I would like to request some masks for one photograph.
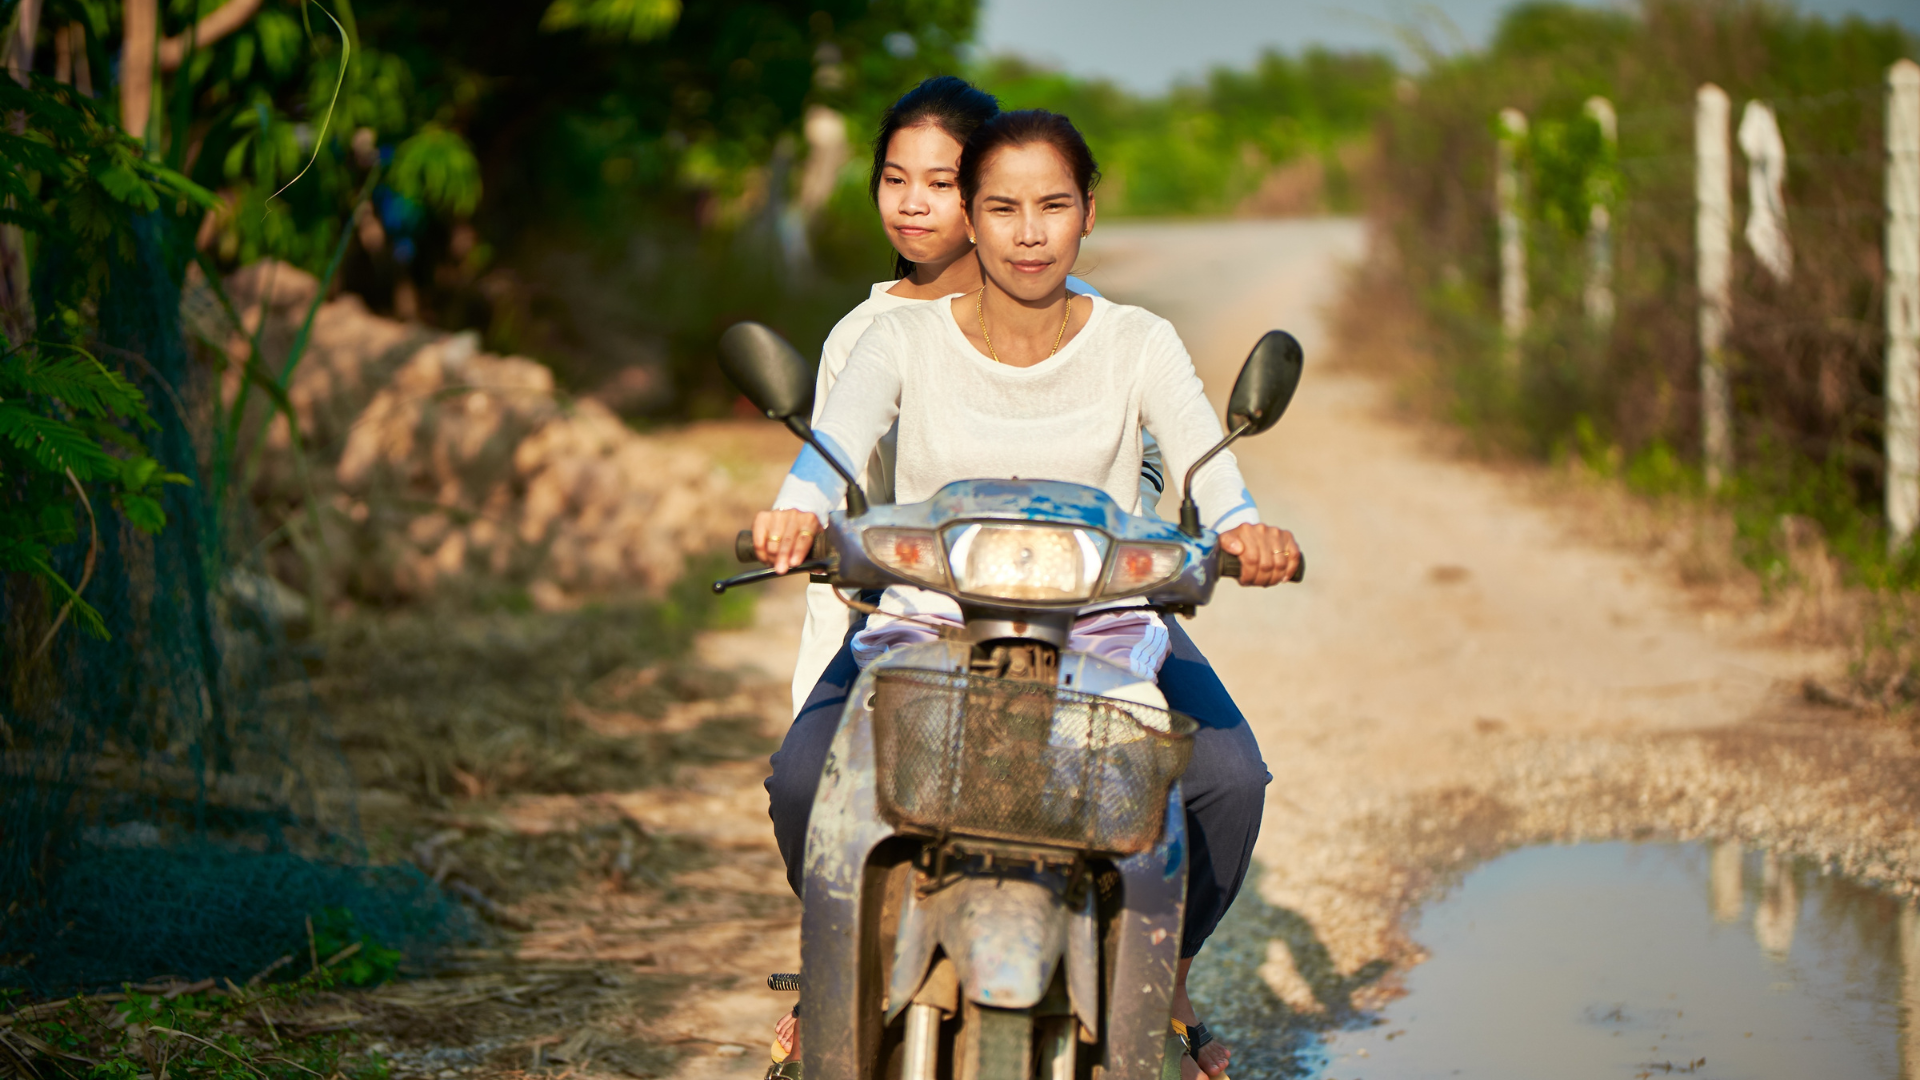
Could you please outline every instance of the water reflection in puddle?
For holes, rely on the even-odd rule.
[[[1330,1080],[1430,1077],[1644,1079],[1679,1074],[1719,1078],[1920,1078],[1920,1036],[1901,1035],[1920,1026],[1920,919],[1911,905],[1809,867],[1728,846],[1612,844],[1524,849],[1474,870],[1456,890],[1423,910],[1414,934],[1432,957],[1408,973],[1407,995],[1383,1009],[1379,1026],[1327,1035],[1320,1075]]]

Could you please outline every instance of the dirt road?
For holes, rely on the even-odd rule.
[[[1236,1076],[1285,1076],[1309,1032],[1347,1024],[1394,991],[1397,973],[1421,954],[1401,928],[1410,905],[1445,876],[1519,843],[1644,835],[1738,837],[1819,857],[1887,881],[1911,880],[1920,845],[1913,822],[1912,745],[1904,734],[1810,716],[1797,695],[1803,677],[1830,674],[1838,655],[1769,645],[1761,621],[1701,609],[1662,567],[1576,539],[1565,510],[1543,503],[1522,478],[1446,457],[1388,413],[1389,389],[1340,357],[1324,316],[1367,241],[1358,220],[1102,225],[1082,262],[1082,273],[1112,299],[1144,305],[1176,323],[1218,406],[1251,344],[1269,327],[1293,330],[1306,347],[1308,373],[1288,418],[1272,433],[1240,445],[1239,460],[1265,516],[1296,531],[1312,567],[1306,584],[1263,592],[1228,587],[1191,627],[1254,726],[1271,773],[1257,877],[1196,968],[1196,999],[1241,1051]],[[767,597],[754,629],[708,638],[709,659],[784,674],[800,609],[790,589]],[[743,1025],[707,1004],[697,1010],[712,1039],[752,1046],[743,1059],[689,1058],[685,1075],[757,1073],[765,1007],[743,995],[754,1022]],[[751,981],[796,943],[783,928],[741,966]]]

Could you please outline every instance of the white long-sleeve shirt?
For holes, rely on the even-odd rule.
[[[841,646],[851,623],[851,610],[835,596],[830,585],[810,584],[806,591],[807,610],[792,685],[793,710],[796,716]],[[900,282],[892,280],[872,284],[869,297],[854,308],[835,325],[824,343],[818,368],[812,420],[817,421],[858,340],[880,314],[933,301],[898,296],[891,291]],[[855,472],[872,503],[894,502],[892,477],[897,428],[883,436],[862,472]],[[1143,503],[1156,503],[1163,483],[1158,451],[1149,438],[1142,480]],[[1078,295],[1097,295],[1097,291],[1077,278],[1069,277],[1066,286]]]
[[[1064,480],[1101,488],[1130,514],[1141,510],[1140,472],[1145,428],[1157,436],[1171,476],[1179,476],[1224,434],[1172,324],[1142,309],[1093,297],[1090,321],[1057,355],[1026,369],[997,364],[974,348],[953,318],[950,303],[916,304],[880,314],[857,343],[818,414],[815,430],[824,445],[843,462],[865,460],[888,431],[898,432],[893,488],[896,501],[919,502],[954,480],[1002,477]],[[1194,494],[1205,520],[1221,531],[1259,519],[1230,452],[1221,453],[1196,475]],[[776,509],[806,509],[823,518],[842,501],[845,485],[816,453],[803,451],[775,501]],[[954,606],[942,598],[891,590],[883,609],[932,611]]]

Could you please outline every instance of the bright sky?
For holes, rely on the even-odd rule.
[[[1396,49],[1395,24],[1421,24],[1435,43],[1485,44],[1509,0],[1347,0],[1338,4],[1316,0],[985,0],[979,42],[984,53],[1014,52],[1081,75],[1106,77],[1138,91],[1157,92],[1180,78],[1198,76],[1214,65],[1247,66],[1267,46],[1293,52],[1313,43],[1342,48]],[[1897,20],[1920,33],[1920,0],[1802,0],[1798,7],[1836,19],[1852,12],[1874,21]]]

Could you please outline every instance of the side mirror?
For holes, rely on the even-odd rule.
[[[767,418],[783,421],[797,418],[803,421],[810,419],[813,401],[814,373],[794,348],[776,332],[761,323],[747,321],[734,324],[722,335],[719,344],[721,370]]]
[[[1245,434],[1260,434],[1271,428],[1286,411],[1297,389],[1303,370],[1304,355],[1302,347],[1292,335],[1282,330],[1273,330],[1265,334],[1251,351],[1235,384],[1227,406],[1227,427],[1230,432],[1245,428]]]
[[[867,499],[852,473],[819,442],[809,425],[813,407],[814,371],[781,335],[761,323],[744,321],[727,328],[719,342],[721,370],[766,417],[781,421],[797,436],[809,444],[847,482],[847,512],[856,518],[868,510]]]
[[[1192,483],[1199,469],[1243,434],[1260,434],[1271,428],[1282,416],[1293,398],[1303,371],[1304,353],[1297,339],[1285,331],[1275,330],[1264,334],[1250,353],[1235,384],[1228,403],[1226,436],[1190,467],[1185,476],[1180,514],[1180,528],[1186,535],[1198,537],[1201,533],[1197,507],[1192,498]]]

